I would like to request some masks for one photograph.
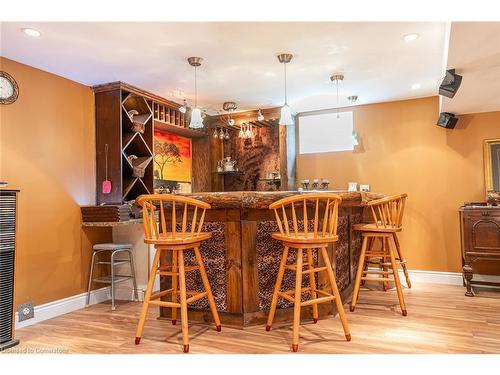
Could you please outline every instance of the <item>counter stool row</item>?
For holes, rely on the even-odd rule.
[[[267,332],[271,330],[279,297],[293,304],[293,327],[292,350],[297,352],[299,344],[300,311],[302,307],[312,306],[314,323],[318,322],[318,304],[335,302],[346,340],[352,339],[328,251],[329,246],[337,242],[338,212],[341,200],[339,195],[328,193],[312,193],[293,196],[276,201],[268,207],[274,212],[279,232],[271,234],[273,238],[283,243],[283,251],[266,327]],[[180,309],[184,353],[189,351],[188,320],[187,305],[202,298],[207,298],[217,332],[221,330],[221,324],[200,251],[201,242],[212,237],[211,233],[202,231],[206,212],[211,205],[191,198],[168,194],[140,196],[136,201],[143,209],[145,243],[154,245],[156,251],[150,273],[136,335],[135,344],[140,343],[149,305],[172,308],[171,321],[175,326],[177,318],[177,309]],[[408,315],[397,268],[402,266],[408,287],[411,287],[406,264],[396,234],[401,231],[406,194],[371,201],[366,205],[373,219],[372,223],[355,225],[353,229],[361,232],[363,239],[350,310],[354,311],[361,287],[367,281],[381,282],[387,291],[389,282],[394,282],[403,316]],[[89,284],[88,305],[92,280],[111,283],[112,305],[114,310],[114,283],[129,278],[133,280],[135,296],[137,300],[137,289],[135,280],[133,258],[130,245],[110,244],[95,245]],[[97,254],[104,251],[111,251],[111,262],[98,262],[111,265],[111,277],[91,279]],[[118,261],[130,264],[131,276],[116,276],[114,272],[115,255],[121,252],[128,253],[128,259]],[[204,288],[203,292],[186,290],[186,272],[199,271]],[[157,275],[171,277],[171,288],[153,294],[154,281]],[[295,272],[295,289],[281,291],[283,277],[286,271]],[[185,265],[186,251],[194,251],[196,265]],[[160,257],[163,252],[168,253],[169,263],[160,265]]]

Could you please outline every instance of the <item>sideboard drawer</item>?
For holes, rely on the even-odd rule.
[[[481,215],[470,215],[465,218],[464,228],[467,234],[468,232],[465,251],[467,253],[474,253],[478,254],[485,253],[487,254],[496,253],[500,254],[500,216],[492,215],[483,216]]]

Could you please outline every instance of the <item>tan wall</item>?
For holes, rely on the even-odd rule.
[[[454,130],[443,129],[435,125],[438,114],[438,97],[431,97],[421,99],[384,103],[354,107],[354,126],[361,140],[358,151],[302,155],[298,156],[297,179],[329,178],[335,188],[346,188],[348,181],[370,184],[372,191],[390,194],[405,192],[409,195],[401,241],[407,256],[410,269],[457,272],[461,271],[460,235],[458,209],[464,201],[484,201],[485,193],[483,169],[483,139],[500,137],[500,112],[485,113],[462,116]],[[483,267],[480,272],[489,270]]]
[[[71,81],[4,58],[0,58],[0,69],[6,71],[15,78],[20,88],[19,98],[14,104],[0,107],[0,179],[8,181],[10,185],[21,189],[19,205],[17,274],[16,279],[16,303],[31,301],[36,305],[85,292],[91,252],[90,243],[110,238],[107,230],[82,231],[79,205],[95,203],[94,144],[94,126],[93,95],[90,88]]]

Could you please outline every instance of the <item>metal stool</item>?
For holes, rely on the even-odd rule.
[[[110,284],[111,286],[111,292],[112,310],[115,310],[115,284],[130,279],[133,281],[134,297],[136,302],[138,299],[138,294],[135,273],[135,266],[132,251],[132,244],[124,244],[104,243],[102,244],[95,244],[93,247],[94,252],[93,252],[90,272],[89,277],[87,297],[86,302],[86,306],[89,306],[92,281],[99,283]],[[93,278],[94,268],[95,264],[106,264],[111,265],[111,273],[110,275]],[[119,275],[115,274],[115,266],[122,264],[129,264],[131,273],[130,275]],[[110,261],[97,261],[97,255],[103,252],[111,252],[110,257]],[[124,252],[128,254],[128,259],[121,258],[117,259],[114,257],[118,254]]]

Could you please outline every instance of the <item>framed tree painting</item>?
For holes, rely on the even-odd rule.
[[[174,134],[162,131],[154,131],[154,178],[160,182],[176,182],[191,183],[192,179],[191,167],[192,163],[191,143],[191,139]]]

